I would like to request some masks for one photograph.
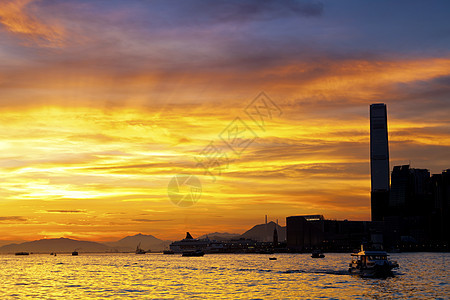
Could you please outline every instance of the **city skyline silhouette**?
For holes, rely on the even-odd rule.
[[[415,2],[407,12],[401,4],[389,4],[391,15],[384,14],[385,3],[374,4],[371,9],[361,3],[336,5],[323,1],[270,1],[259,4],[250,1],[247,5],[216,3],[208,8],[193,1],[182,6],[170,6],[162,2],[146,3],[132,0],[130,5],[118,1],[109,5],[103,2],[90,3],[7,0],[0,3],[0,66],[1,151],[0,162],[0,233],[4,241],[18,241],[65,237],[93,241],[116,240],[124,236],[147,233],[169,240],[186,231],[204,234],[217,231],[242,233],[268,214],[285,226],[285,216],[321,214],[330,219],[371,220],[370,137],[369,104],[385,103],[389,111],[388,133],[390,166],[410,165],[413,169],[428,169],[431,174],[439,174],[450,166],[449,98],[448,83],[450,61],[444,35],[448,20],[444,1],[435,6]],[[170,197],[176,194],[168,187],[172,179],[185,173],[202,183],[181,187],[197,190],[189,206],[178,206]],[[417,31],[417,20],[429,19]]]

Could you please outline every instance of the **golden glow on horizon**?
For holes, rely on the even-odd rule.
[[[214,114],[197,119],[195,131],[190,128],[196,117],[182,117],[183,108],[166,112],[151,112],[130,108],[107,111],[93,108],[46,107],[32,109],[3,111],[1,124],[1,140],[0,173],[3,183],[0,191],[2,216],[0,230],[4,239],[23,239],[64,236],[96,240],[147,231],[162,238],[176,238],[171,232],[178,234],[190,228],[200,232],[217,231],[215,218],[223,218],[225,223],[233,223],[223,231],[242,231],[268,211],[281,217],[293,214],[322,212],[329,217],[367,219],[369,212],[369,179],[367,154],[368,146],[367,120],[327,120],[327,126],[320,126],[318,119],[309,126],[304,121],[279,118],[264,132],[258,132],[259,136],[255,143],[214,182],[195,166],[194,155],[203,149],[227,124],[224,116],[217,118]],[[167,184],[172,176],[181,173],[195,174],[201,178],[203,186],[203,197],[194,208],[184,209],[174,206],[167,198]],[[395,134],[409,128],[424,128],[433,124],[390,121],[391,141],[402,141],[404,137]],[[346,164],[356,164],[366,167],[363,172],[351,170]],[[364,152],[347,155],[346,151],[356,146],[362,148]],[[429,143],[432,139],[425,139],[418,136],[416,143]],[[439,140],[450,145],[448,137]],[[335,131],[347,134],[334,135]],[[276,151],[270,151],[270,147],[275,147]]]

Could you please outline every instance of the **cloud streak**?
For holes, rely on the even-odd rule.
[[[60,213],[64,214],[71,213],[86,213],[86,211],[84,210],[48,210],[45,212],[52,213]]]
[[[288,15],[314,17],[322,15],[324,6],[321,2],[315,1],[307,1],[283,0],[279,1],[269,0],[261,1],[255,0],[243,1],[233,0],[229,1],[221,0],[206,4],[204,0],[186,1],[184,6],[183,4],[180,10],[184,12],[185,16],[192,16],[190,22],[194,24],[194,17],[196,23],[201,22],[211,23],[232,22],[244,22],[254,20],[260,20],[278,18],[284,17]]]
[[[10,223],[21,222],[26,222],[27,220],[27,218],[20,216],[3,216],[1,217],[0,218],[0,222]]]

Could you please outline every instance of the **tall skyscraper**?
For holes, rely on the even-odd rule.
[[[379,103],[370,105],[370,147],[371,169],[371,211],[372,221],[381,221],[388,208],[389,194],[389,175],[390,171],[389,164],[389,155],[386,105],[382,103]]]

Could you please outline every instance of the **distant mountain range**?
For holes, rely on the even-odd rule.
[[[157,238],[152,235],[137,234],[133,236],[128,236],[119,240],[115,242],[109,242],[103,243],[115,249],[116,249],[120,252],[124,252],[131,251],[135,250],[139,243],[141,248],[145,250],[157,251],[161,251],[169,248],[169,246],[172,241],[165,241]]]
[[[22,243],[27,241],[23,240],[0,240],[0,247],[6,245],[13,244],[17,244]]]
[[[242,234],[229,233],[225,233],[215,232],[200,236],[199,239],[207,237],[212,240],[225,241],[233,239],[237,239],[242,238],[252,239],[258,241],[273,241],[273,237],[274,229],[277,228],[278,238],[280,242],[286,240],[286,228],[278,225],[273,221],[266,224],[260,224],[256,225],[249,230]]]
[[[7,244],[0,247],[0,253],[13,253],[23,251],[37,253],[50,253],[54,252],[65,253],[69,253],[75,250],[81,253],[86,252],[133,252],[139,243],[143,250],[150,250],[154,252],[161,251],[168,248],[172,241],[162,240],[150,235],[138,234],[133,236],[128,236],[117,241],[107,242],[102,243],[87,241],[83,241],[66,238],[44,239],[28,242]],[[273,222],[266,224],[262,224],[256,225],[249,230],[242,234],[214,232],[197,238],[206,238],[206,236],[212,240],[224,241],[234,239],[247,238],[259,241],[272,241],[274,229],[277,228],[279,241],[284,241],[286,238],[286,227],[280,226]],[[2,241],[3,245],[7,241]]]
[[[23,251],[37,253],[65,252],[71,252],[75,250],[82,252],[107,252],[111,250],[108,246],[99,243],[87,241],[81,241],[65,238],[60,238],[56,239],[43,239],[35,241],[20,243],[22,244],[11,244],[0,247],[0,253],[11,253]]]
[[[54,252],[65,253],[69,253],[75,250],[81,253],[84,252],[133,252],[140,243],[140,247],[145,250],[160,251],[167,249],[171,241],[163,241],[151,235],[138,234],[134,236],[128,236],[118,241],[102,243],[87,241],[83,241],[65,238],[49,239],[43,239],[29,242],[8,244],[0,247],[0,253],[12,253],[24,251],[26,252],[41,253],[50,253]]]

